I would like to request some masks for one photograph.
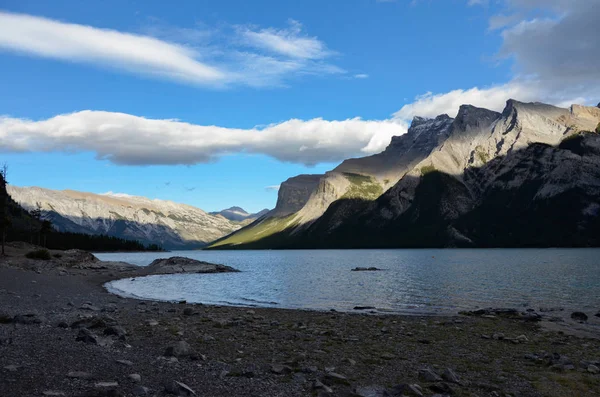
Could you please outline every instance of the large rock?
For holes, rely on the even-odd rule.
[[[239,271],[229,266],[214,264],[189,258],[175,256],[177,257],[163,258],[154,260],[151,264],[141,270],[142,273],[149,274],[166,274],[189,273],[212,273],[235,272]]]

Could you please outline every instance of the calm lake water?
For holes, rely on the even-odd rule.
[[[357,306],[374,306],[377,310],[404,313],[455,313],[460,310],[482,307],[530,307],[537,310],[541,307],[563,307],[567,310],[581,310],[596,313],[600,308],[600,249],[446,249],[404,250],[301,250],[279,251],[186,251],[162,253],[113,253],[95,254],[102,260],[117,260],[143,266],[160,257],[181,256],[233,266],[243,272],[237,273],[150,276],[142,278],[117,280],[108,284],[107,288],[113,293],[147,299],[191,302],[209,304],[348,311]],[[374,272],[354,272],[350,270],[356,266],[365,267],[373,266],[386,270]]]

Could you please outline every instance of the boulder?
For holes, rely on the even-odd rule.
[[[571,319],[572,319],[576,321],[584,322],[588,320],[588,316],[585,313],[581,312],[573,312],[571,315]]]
[[[139,271],[143,274],[167,274],[190,273],[212,273],[233,272],[237,272],[239,271],[229,266],[215,264],[184,257],[172,257],[168,258],[156,259],[149,265]]]

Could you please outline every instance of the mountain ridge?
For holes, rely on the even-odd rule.
[[[145,197],[111,193],[99,194],[69,190],[55,190],[37,187],[20,187],[8,185],[7,190],[11,197],[24,208],[28,210],[36,209],[39,202],[43,218],[52,221],[54,227],[60,231],[91,234],[100,234],[140,241],[145,244],[158,244],[167,249],[188,249],[199,248],[242,227],[222,217],[213,216],[198,208],[188,205],[166,200],[150,199]]]

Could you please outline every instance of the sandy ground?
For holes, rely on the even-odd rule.
[[[533,322],[496,315],[441,317],[426,317],[208,306],[179,303],[149,302],[120,298],[105,291],[102,285],[106,281],[131,275],[132,269],[124,264],[97,263],[88,267],[65,262],[67,255],[49,262],[26,260],[21,256],[31,247],[11,248],[8,258],[0,258],[0,396],[138,396],[194,395],[203,396],[307,396],[325,395],[348,396],[452,395],[463,396],[600,396],[600,343],[591,327],[575,327],[573,322]]]

